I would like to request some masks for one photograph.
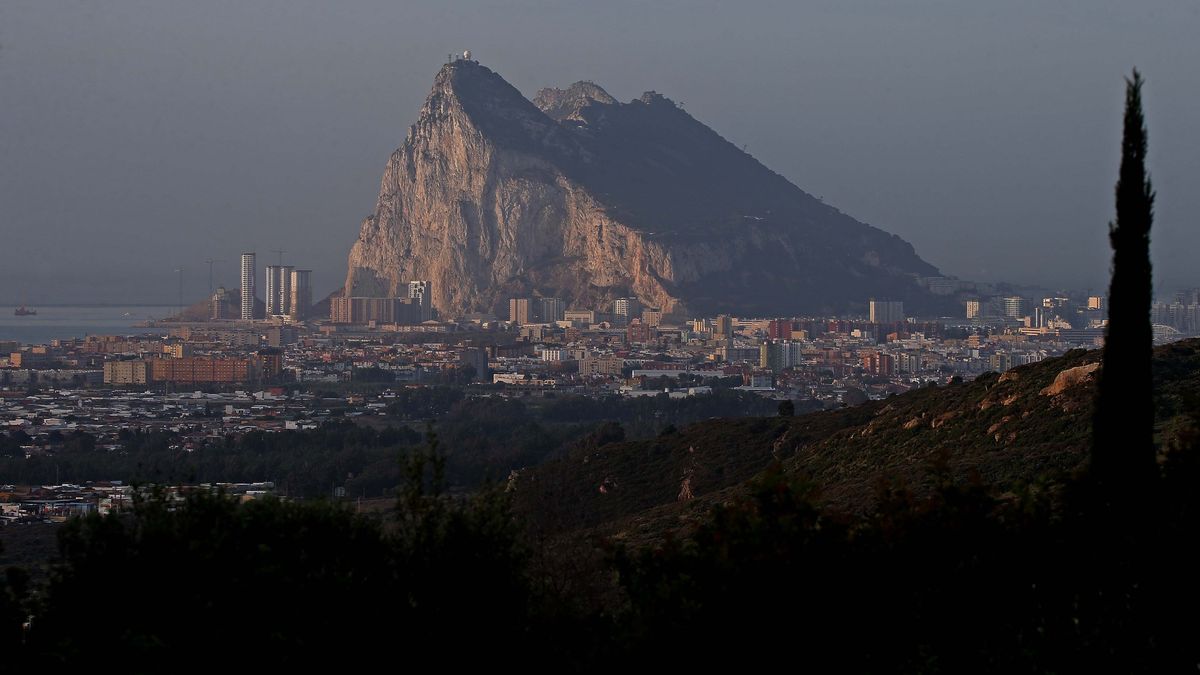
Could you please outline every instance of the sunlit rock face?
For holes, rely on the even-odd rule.
[[[365,220],[350,254],[345,293],[355,296],[403,295],[402,288],[411,279],[433,280],[433,304],[445,317],[480,311],[505,315],[509,297],[542,295],[566,298],[572,307],[603,309],[615,297],[636,296],[645,304],[676,314],[729,312],[765,315],[846,311],[873,296],[903,299],[917,306],[925,296],[914,279],[938,274],[902,239],[852,219],[789,183],[659,94],[651,92],[622,104],[594,83],[580,82],[565,89],[543,89],[531,102],[493,71],[473,61],[457,60],[441,68],[418,119],[386,165],[375,212]]]

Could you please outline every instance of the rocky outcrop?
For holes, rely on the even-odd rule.
[[[534,105],[551,118],[559,122],[570,120],[587,124],[582,113],[583,109],[593,103],[598,103],[607,105],[618,104],[617,100],[596,84],[588,81],[580,81],[565,89],[546,88],[539,91],[533,100]]]
[[[1052,383],[1038,392],[1044,396],[1057,396],[1072,388],[1090,380],[1095,372],[1101,365],[1097,362],[1070,368],[1059,372]]]
[[[505,316],[507,297],[539,295],[566,297],[574,306],[602,308],[613,298],[632,295],[669,313],[739,311],[763,314],[842,310],[873,295],[919,302],[926,298],[913,278],[937,273],[899,238],[858,222],[801,191],[716,134],[666,98],[652,92],[623,105],[594,83],[580,82],[566,89],[543,89],[531,103],[493,71],[472,61],[459,60],[442,67],[417,121],[385,169],[375,212],[365,220],[351,252],[345,292],[353,296],[398,294],[409,279],[432,279],[434,306],[445,315],[488,310]]]

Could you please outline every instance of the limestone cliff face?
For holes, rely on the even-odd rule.
[[[937,273],[902,240],[848,218],[801,191],[655,93],[622,105],[593,83],[578,83],[565,90],[545,89],[531,103],[497,74],[478,63],[459,60],[442,68],[418,119],[387,163],[375,212],[365,220],[350,254],[346,293],[356,296],[400,294],[409,279],[432,279],[434,307],[447,316],[489,310],[505,316],[509,297],[536,295],[565,297],[573,306],[599,308],[612,298],[630,295],[670,313],[740,310],[765,314],[843,308],[872,294],[896,298],[917,292],[912,276]]]

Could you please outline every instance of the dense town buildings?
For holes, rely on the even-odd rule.
[[[383,297],[335,297],[330,300],[332,322],[342,324],[418,324],[422,322],[424,306],[416,303],[413,298]]]
[[[678,398],[709,395],[721,388],[828,409],[882,398],[923,386],[1017,367],[1077,348],[1099,346],[1103,335],[1103,304],[1067,297],[1024,298],[1024,317],[1010,316],[1011,294],[980,297],[972,317],[924,319],[903,316],[901,307],[876,307],[876,322],[866,317],[740,317],[733,314],[666,320],[645,307],[637,317],[630,302],[622,316],[593,309],[566,309],[556,302],[531,303],[539,313],[522,325],[481,314],[438,322],[426,308],[428,288],[417,285],[402,298],[335,298],[330,312],[343,312],[347,321],[216,321],[172,325],[166,334],[98,335],[34,346],[0,340],[0,429],[20,439],[27,456],[50,453],[73,432],[84,432],[106,451],[120,449],[128,432],[165,432],[184,452],[248,433],[311,429],[348,420],[375,425],[404,388],[456,387],[463,395],[531,399],[560,396]],[[1,502],[0,518],[16,522],[122,508],[132,495],[129,486],[108,484],[13,487]],[[1154,306],[1157,339],[1197,333],[1198,296],[1182,294]],[[221,486],[244,499],[273,492],[266,483]]]
[[[904,316],[901,302],[869,302],[873,317],[739,317],[732,314],[669,320],[627,298],[609,304],[610,313],[588,308],[567,309],[559,298],[515,299],[515,321],[498,320],[483,313],[448,322],[432,318],[429,282],[411,282],[401,298],[331,298],[331,320],[218,321],[174,324],[167,335],[95,336],[40,345],[0,342],[0,391],[18,394],[64,387],[87,390],[136,389],[168,395],[181,391],[223,392],[281,386],[304,392],[331,386],[352,388],[365,381],[395,387],[453,383],[484,395],[525,396],[552,392],[603,395],[661,391],[664,382],[688,382],[680,391],[703,392],[696,386],[735,386],[770,397],[817,400],[824,405],[840,405],[847,390],[859,390],[869,397],[884,396],[923,384],[1020,366],[1078,347],[1097,347],[1103,338],[1103,304],[1085,296],[1026,297],[1003,292],[963,302],[961,318],[921,319]],[[1153,305],[1157,339],[1167,340],[1200,332],[1200,293],[1190,290]],[[291,269],[289,311],[296,312],[297,275],[305,271]]]

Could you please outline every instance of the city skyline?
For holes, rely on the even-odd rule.
[[[372,204],[380,166],[402,139],[445,53],[470,47],[528,95],[542,87],[594,78],[623,101],[650,87],[666,93],[793,182],[846,213],[903,237],[943,272],[964,279],[1101,290],[1108,271],[1106,228],[1117,145],[1111,141],[1121,75],[1136,63],[1148,75],[1151,170],[1161,196],[1153,245],[1157,289],[1195,285],[1187,252],[1196,248],[1196,196],[1185,187],[1197,171],[1187,149],[1196,146],[1194,44],[1184,39],[1200,10],[1186,3],[1157,3],[1153,12],[1113,4],[1106,12],[1081,3],[1058,8],[940,8],[917,19],[880,7],[868,19],[852,8],[776,8],[778,28],[763,28],[761,13],[709,7],[711,15],[689,29],[675,25],[671,8],[642,8],[645,26],[627,26],[612,13],[575,5],[542,14],[528,7],[356,8],[334,14],[309,5],[284,18],[263,8],[240,8],[219,19],[184,9],[145,9],[130,21],[130,5],[73,13],[47,5],[4,9],[0,86],[13,93],[12,113],[0,121],[8,145],[0,160],[0,224],[7,242],[0,300],[16,303],[26,285],[29,304],[78,302],[175,302],[178,269],[182,267],[186,299],[198,302],[207,286],[206,256],[229,259],[231,250],[266,250],[269,242],[292,239],[293,258],[308,261],[318,299],[342,284],[348,242]],[[758,33],[740,56],[703,50],[704,37],[751,21]],[[378,12],[412,39],[346,41],[349,35],[387,25]],[[531,30],[564,56],[550,63],[523,38]],[[227,262],[215,266],[215,283],[232,286],[237,266]],[[571,37],[544,28],[579,23],[593,19]],[[881,41],[897,58],[885,64],[871,43]],[[769,40],[786,26],[801,40]],[[1158,35],[1156,40],[1119,39],[1123,33]],[[624,49],[598,48],[616,34]],[[230,103],[213,107],[208,95]]]

